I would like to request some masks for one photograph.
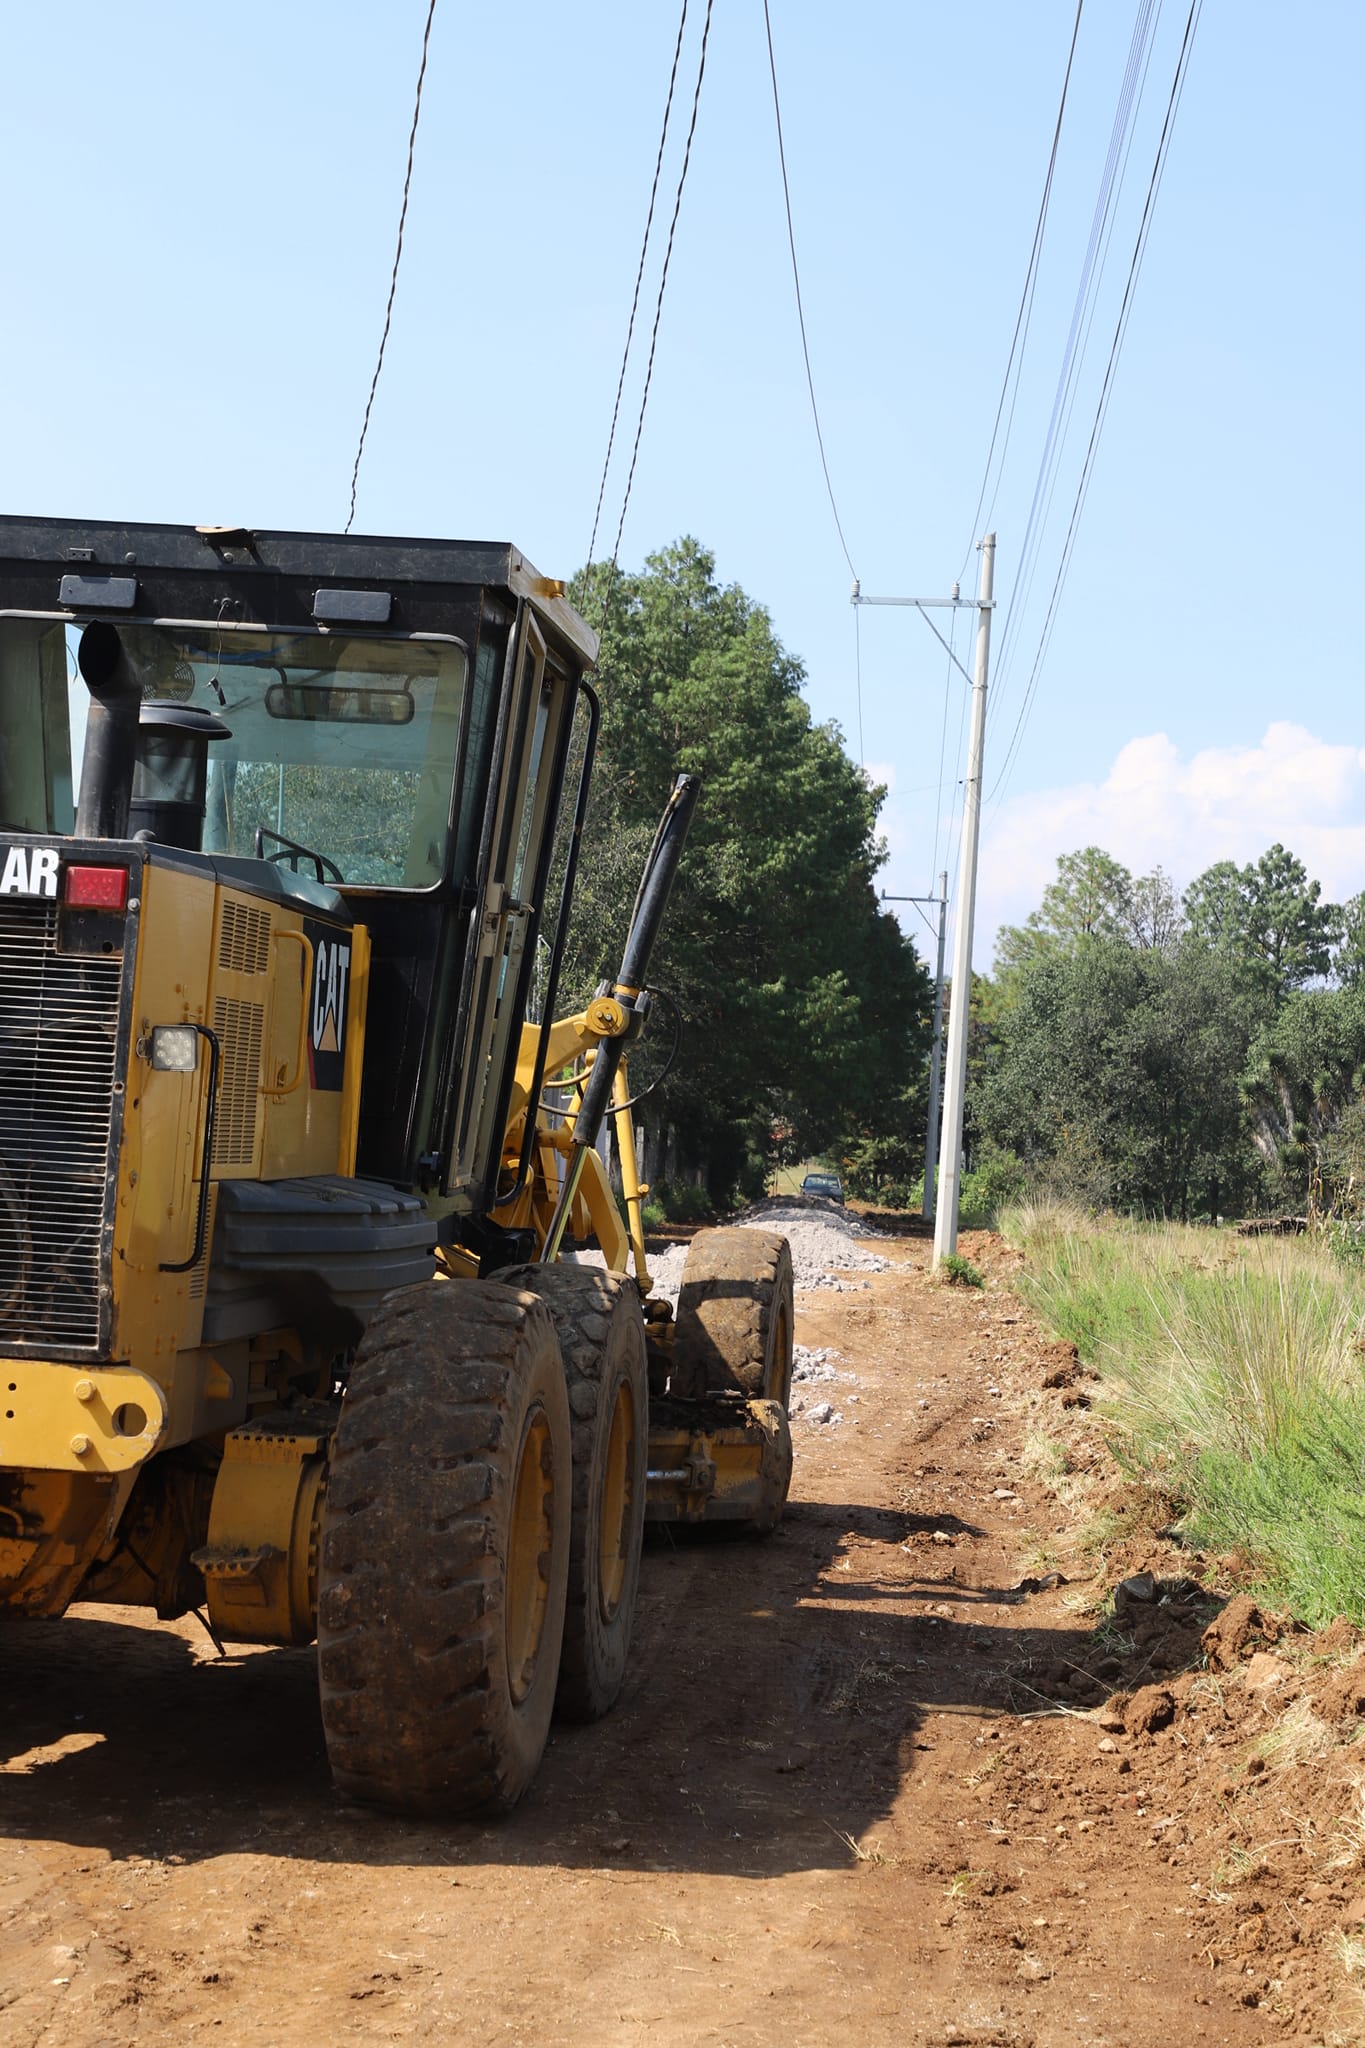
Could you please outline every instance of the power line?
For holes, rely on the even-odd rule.
[[[1149,233],[1154,208],[1169,152],[1169,145],[1184,86],[1193,41],[1202,7],[1202,0],[1191,0],[1170,94],[1157,147],[1119,314],[1078,486],[1044,624],[1015,728],[990,801],[1003,789],[1016,758],[1031,707],[1073,551],[1076,532],[1085,501]]]
[[[592,562],[615,438],[653,220],[687,16],[689,0],[683,0],[653,178],[626,336],[587,559],[588,565]]]
[[[950,876],[949,899],[952,903],[955,899],[957,855],[960,839],[962,816],[961,806],[956,806],[951,820],[945,858],[947,870]],[[968,698],[966,694],[959,694],[959,722],[954,753],[954,791],[962,780],[965,767],[964,747]]]
[[[1018,635],[1017,628],[1026,613],[1040,554],[1035,548],[1022,588],[1017,578],[1006,616],[1006,657],[999,680],[1008,683]],[[1061,471],[1060,454],[1070,439],[1072,421],[1080,387],[1079,374],[1073,377],[1067,395],[1058,445],[1058,460],[1054,463],[1037,529],[1040,540],[1051,522],[1052,508]],[[1117,218],[1117,206],[1109,212],[1077,357],[1078,364],[1086,358],[1099,301],[1099,285],[1106,268]],[[1120,192],[1126,183],[1128,167],[1136,131],[1136,120],[1129,125],[1116,185]],[[1155,38],[1149,39],[1137,98],[1139,108],[1144,100],[1155,44]],[[998,710],[1001,692],[997,689],[993,712]]]
[[[1137,106],[1140,102],[1139,79],[1145,84],[1144,58],[1150,57],[1154,27],[1160,15],[1159,0],[1139,0],[1135,21],[1059,374],[1021,547],[1018,568],[1002,628],[1000,653],[992,710],[998,719],[1016,629],[1024,614],[1045,522],[1040,515],[1051,499],[1051,485],[1066,437],[1060,430],[1085,352],[1079,345],[1085,318],[1103,271],[1101,249],[1107,251],[1106,229],[1111,221],[1115,199],[1127,161],[1125,143],[1130,139]]]
[[[367,400],[351,478],[349,513],[344,532],[349,533],[355,517],[358,476],[367,437],[372,408],[383,364],[390,328],[403,245],[413,170],[415,145],[420,114],[430,35],[436,7],[436,0],[430,0],[421,47],[421,57],[416,86],[395,252],[379,349]]]
[[[1017,354],[1020,373],[1027,335],[1060,138],[1084,1],[1078,1],[1042,197],[1034,232],[1033,241],[977,504],[973,516],[971,534],[958,581],[966,570],[979,527],[1011,377]],[[996,483],[997,490],[1007,451],[1014,410],[1012,401]],[[1016,372],[1014,383],[1016,399],[1019,379]]]
[[[768,0],[764,0],[764,15],[788,237],[803,355],[812,414],[826,488],[842,551],[851,575],[857,578],[834,495],[814,389],[796,250],[784,145],[779,94]]]
[[[956,622],[957,616],[955,612],[950,616],[949,629],[950,647],[945,676],[943,714],[941,728],[934,827],[934,839],[931,877],[938,872],[938,849],[942,818],[942,797],[945,761],[946,740],[954,657],[952,644],[955,639]]]
[[[696,81],[683,159],[678,181],[656,302],[648,359],[629,468],[604,599],[604,620],[609,602],[634,478],[651,384],[662,311],[674,240],[691,154],[706,63],[713,0],[707,0]]]

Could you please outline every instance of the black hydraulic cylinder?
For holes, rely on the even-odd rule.
[[[130,803],[136,762],[141,691],[115,626],[97,619],[84,627],[78,647],[78,667],[90,694],[75,830],[77,838],[120,839],[128,837]]]
[[[627,1010],[635,1009],[646,982],[654,946],[665,915],[681,856],[702,787],[699,776],[682,774],[675,781],[642,877],[614,993]],[[574,1123],[575,1146],[593,1146],[609,1106],[615,1078],[630,1032],[623,1037],[605,1039],[599,1045]]]

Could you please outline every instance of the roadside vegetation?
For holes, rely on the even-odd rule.
[[[1093,1217],[1072,1205],[1040,1200],[1005,1211],[1001,1229],[1028,1260],[1017,1287],[1054,1333],[1072,1342],[1103,1382],[1098,1406],[1121,1464],[1179,1502],[1179,1534],[1192,1546],[1234,1557],[1260,1596],[1315,1626],[1341,1614],[1365,1624],[1365,1271],[1335,1254],[1328,1231],[1297,1238],[1242,1238],[1204,1228]]]
[[[1244,868],[1222,861],[1195,878],[1180,897],[1162,870],[1137,877],[1097,846],[1066,855],[1033,914],[998,934],[993,975],[974,980],[969,1054],[969,1148],[972,1164],[1039,1189],[1099,1208],[1192,1221],[1264,1211],[1349,1211],[1365,1178],[1365,896],[1333,905],[1294,854],[1278,843]]]

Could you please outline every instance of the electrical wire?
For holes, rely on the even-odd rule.
[[[1031,313],[1065,109],[1084,1],[1078,0],[1045,180],[1028,264],[977,503],[972,520],[972,528],[958,581],[962,579],[969,563],[987,493],[1001,423],[1014,370],[1014,396],[1016,400]],[[995,488],[998,492],[1014,416],[1014,400],[1011,401]]]
[[[1160,0],[1139,0],[1108,148],[1097,195],[1050,416],[1033,489],[1017,571],[1002,626],[991,709],[996,716],[1007,681],[1015,631],[1025,611],[1045,525],[1044,508],[1051,503],[1052,487],[1064,444],[1062,421],[1070,418],[1070,405],[1085,350],[1078,347],[1083,331],[1088,339],[1087,309],[1092,309],[1103,268],[1100,251],[1108,249],[1106,229],[1111,225],[1116,197],[1121,184],[1120,167],[1127,168],[1127,149],[1140,99],[1139,79],[1145,84],[1146,69],[1160,12]]]
[[[1093,470],[1138,280],[1186,78],[1193,42],[1202,8],[1202,0],[1191,1],[1128,274],[1095,415],[1045,620],[1024,696],[1006,756],[988,800],[993,802],[1007,783],[1036,694],[1039,677],[1053,628]]]
[[[821,464],[830,505],[844,558],[856,582],[857,576],[846,539],[832,485],[814,387],[796,249],[782,126],[781,111],[770,15],[769,0],[763,0],[764,15],[781,174],[791,262],[806,378]]]
[[[350,484],[350,506],[344,532],[349,534],[355,517],[359,470],[366,443],[372,410],[389,337],[411,188],[416,140],[428,54],[429,42],[437,1],[430,0],[421,47],[421,56],[416,86],[395,252],[379,349],[365,408]]]
[[[931,880],[938,872],[938,851],[942,817],[943,786],[948,718],[954,661],[953,644],[955,640],[957,613],[953,612],[950,617],[949,634],[950,649],[946,669],[938,770]]]
[[[707,0],[696,81],[686,142],[675,197],[656,302],[647,364],[630,463],[611,560],[611,568],[604,596],[603,615],[604,621],[610,600],[638,457],[651,384],[662,312],[676,229],[689,166],[705,69],[714,0]]]
[[[961,806],[956,806],[953,812],[945,858],[945,864],[949,877],[949,902],[954,901],[956,884],[955,875],[963,818]],[[968,693],[962,692],[959,704],[959,723],[955,746],[953,792],[965,779],[965,740]]]
[[[590,566],[593,557],[615,439],[653,221],[687,17],[689,0],[683,0],[668,87],[665,107],[630,312],[592,530],[586,561]]]
[[[1099,302],[1099,283],[1106,269],[1117,217],[1117,206],[1110,212],[1079,348],[1078,361],[1086,357]],[[1021,621],[1026,614],[1040,552],[1036,549],[1022,587],[1017,577],[1008,610]],[[1061,469],[1060,455],[1054,464],[1038,526],[1039,537],[1049,529]],[[1059,452],[1069,443],[1072,422],[1080,388],[1079,375],[1070,383],[1060,435]],[[1009,681],[1018,634],[1010,633],[1006,658],[995,665],[997,684]],[[1128,165],[1136,132],[1136,120],[1130,124],[1118,177],[1119,191],[1126,185]],[[1144,100],[1156,39],[1149,40],[1138,97],[1139,109]],[[988,717],[988,731],[992,730],[1000,698],[999,688],[993,692]]]

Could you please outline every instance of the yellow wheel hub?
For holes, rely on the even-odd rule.
[[[635,1403],[630,1385],[623,1379],[616,1389],[604,1471],[599,1532],[598,1584],[600,1609],[603,1620],[610,1623],[619,1607],[627,1575],[629,1531],[633,1501],[632,1471],[636,1424]]]
[[[537,1407],[528,1418],[517,1466],[508,1543],[506,1609],[506,1645],[509,1691],[519,1706],[531,1690],[547,1612],[553,1535],[553,1449],[549,1422],[542,1408]]]

